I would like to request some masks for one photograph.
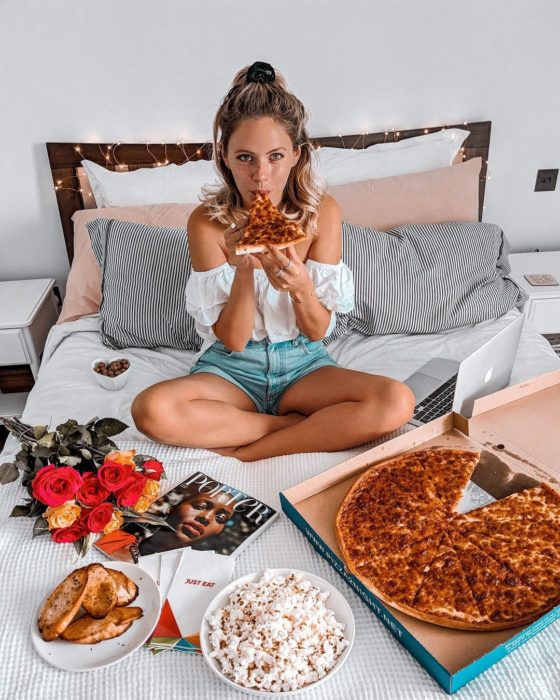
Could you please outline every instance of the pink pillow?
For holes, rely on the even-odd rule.
[[[188,217],[197,204],[163,204],[128,207],[111,207],[96,209],[78,210],[72,217],[74,224],[74,256],[67,282],[65,299],[57,323],[74,320],[86,315],[98,313],[101,300],[101,273],[91,246],[86,224],[97,218],[108,218],[158,226],[186,228]]]
[[[329,187],[328,192],[339,202],[343,221],[356,225],[382,231],[408,224],[427,224],[451,221],[478,221],[479,197],[479,182],[482,159],[478,157],[450,167],[418,173],[364,181]]]

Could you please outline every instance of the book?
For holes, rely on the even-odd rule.
[[[238,554],[267,528],[279,514],[276,510],[259,500],[235,488],[197,471],[152,503],[146,514],[156,515],[164,521],[166,525],[155,525],[149,522],[131,522],[97,540],[95,546],[110,558],[122,561],[137,562],[138,558],[187,547],[201,551],[212,551],[222,555]]]

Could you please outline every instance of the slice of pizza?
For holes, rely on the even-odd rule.
[[[524,490],[462,515],[454,515],[449,523],[463,535],[468,537],[472,533],[517,543],[516,545],[534,550],[534,542],[540,542],[543,546],[541,554],[555,558],[560,550],[560,495],[553,489],[544,483],[539,486]]]
[[[441,624],[444,620],[446,626],[457,627],[468,627],[475,626],[484,621],[484,617],[481,612],[467,581],[459,559],[448,536],[444,534],[435,557],[431,563],[413,600],[412,605],[416,612],[415,614],[423,619]]]
[[[473,472],[480,458],[480,453],[458,449],[428,449],[404,454],[401,459],[382,468],[384,473],[403,487],[422,498],[427,498],[439,503],[446,512],[453,511],[459,502]]]
[[[524,584],[518,576],[505,566],[500,564],[469,540],[463,537],[456,530],[450,529],[449,534],[450,540],[459,560],[469,586],[485,621],[477,627],[484,630],[485,623],[492,629],[504,629],[525,624],[535,619],[553,607],[554,603],[548,595],[535,591]]]
[[[554,562],[548,557],[540,553],[541,548],[547,547],[547,542],[534,541],[532,549],[527,549],[514,542],[488,537],[479,533],[473,533],[466,538],[473,544],[477,546],[501,565],[504,566],[518,576],[522,583],[538,593],[554,601],[560,602],[560,558]]]
[[[414,599],[424,579],[425,572],[430,566],[437,553],[443,535],[441,531],[433,535],[425,538],[398,550],[394,554],[382,555],[362,561],[355,566],[354,573],[371,588],[375,589],[377,595],[390,604],[399,604],[410,605]]]
[[[267,196],[257,193],[250,207],[249,222],[243,232],[239,241],[236,246],[236,254],[240,255],[266,251],[268,245],[281,249],[307,239],[306,235],[299,225],[283,216],[273,204]]]

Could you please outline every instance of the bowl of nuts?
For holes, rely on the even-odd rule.
[[[131,362],[127,359],[121,358],[110,358],[112,359],[97,358],[91,364],[91,368],[99,385],[106,389],[115,391],[123,388],[128,380]]]

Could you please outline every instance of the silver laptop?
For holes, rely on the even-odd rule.
[[[504,388],[509,383],[525,316],[521,314],[460,363],[442,358],[433,358],[404,381],[414,393],[416,400],[416,406],[413,418],[408,422],[412,425],[419,426],[452,411],[471,418],[474,400]]]

